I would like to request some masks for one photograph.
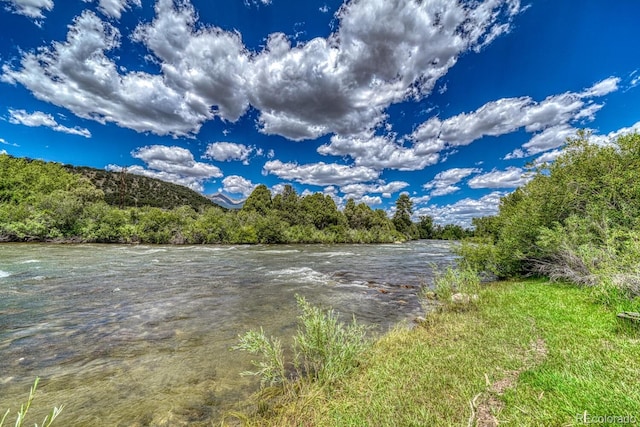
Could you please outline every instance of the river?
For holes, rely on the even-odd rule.
[[[47,409],[65,404],[57,426],[80,426],[209,425],[257,388],[257,379],[240,376],[240,372],[251,368],[249,355],[229,349],[238,342],[238,334],[262,326],[267,334],[286,339],[296,333],[296,293],[313,304],[333,308],[348,322],[354,314],[359,321],[372,325],[379,334],[396,324],[420,314],[421,308],[415,294],[421,284],[430,284],[433,265],[444,266],[454,261],[450,242],[419,241],[404,244],[372,245],[179,246],[0,244],[0,417],[8,407],[15,413],[37,375],[42,379],[29,423],[41,422]]]

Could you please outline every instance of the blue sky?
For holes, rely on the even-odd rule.
[[[469,1],[429,0],[290,1],[286,0],[76,0],[0,0],[0,152],[21,156],[142,174],[186,185],[205,194],[222,192],[236,199],[246,197],[257,184],[265,184],[275,192],[290,183],[299,193],[320,192],[331,194],[340,206],[350,197],[391,213],[396,199],[404,191],[413,198],[415,215],[431,215],[438,222],[468,225],[472,217],[495,214],[500,197],[526,182],[523,165],[554,160],[561,151],[564,141],[579,129],[591,129],[594,143],[603,143],[622,134],[640,130],[640,31],[637,26],[640,4],[637,0],[534,1],[502,0]]]

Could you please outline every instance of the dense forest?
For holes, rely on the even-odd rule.
[[[198,193],[181,186],[123,172],[111,172],[14,157],[0,154],[0,241],[56,241],[189,244],[210,243],[252,244],[257,243],[379,243],[421,238],[459,239],[470,233],[458,225],[436,226],[430,217],[422,217],[419,222],[412,222],[412,202],[405,193],[398,198],[394,218],[389,218],[384,210],[372,210],[368,205],[348,200],[343,210],[339,210],[331,196],[318,193],[301,196],[288,184],[282,193],[273,196],[266,186],[258,185],[239,211],[223,209]]]

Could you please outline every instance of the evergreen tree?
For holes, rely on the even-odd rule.
[[[406,235],[410,235],[413,224],[411,220],[411,216],[413,213],[412,206],[413,208],[413,203],[407,193],[402,193],[399,197],[396,202],[396,210],[393,217],[393,222],[397,230],[398,231]]]

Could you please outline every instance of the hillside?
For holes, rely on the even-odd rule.
[[[187,205],[196,209],[214,204],[211,200],[197,192],[183,186],[144,176],[103,170],[87,167],[68,166],[65,167],[71,172],[81,174],[90,180],[96,187],[104,192],[104,199],[109,205],[121,207],[140,207],[144,206],[159,207],[165,209],[172,209],[180,206]]]

